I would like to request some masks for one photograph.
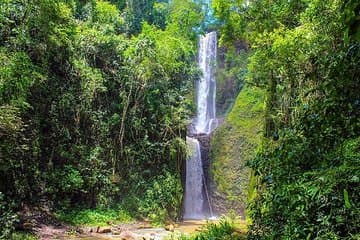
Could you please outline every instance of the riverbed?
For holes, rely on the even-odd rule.
[[[128,239],[145,239],[164,240],[169,238],[172,236],[189,235],[198,231],[209,221],[203,220],[189,220],[174,224],[174,229],[171,229],[171,231],[165,229],[161,227],[130,228],[123,231],[126,232],[133,237]],[[66,240],[64,239],[75,240],[108,240],[121,239],[122,236],[120,231],[118,234],[108,233],[92,233],[88,232],[88,233],[77,234],[73,234],[69,233],[63,235],[56,238],[57,239]]]

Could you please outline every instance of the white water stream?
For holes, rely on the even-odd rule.
[[[215,71],[217,51],[217,36],[216,32],[210,32],[204,36],[200,36],[199,45],[198,65],[202,72],[202,75],[197,84],[196,91],[197,116],[194,121],[193,132],[191,133],[195,135],[202,134],[210,134],[217,126],[215,99],[216,95],[216,88]],[[186,164],[186,179],[185,190],[184,213],[184,219],[204,219],[213,217],[212,209],[204,175],[201,152],[201,148],[199,140],[195,138],[187,137],[187,144],[192,154],[188,158]]]
[[[216,88],[215,71],[217,51],[217,36],[216,32],[210,32],[204,36],[200,36],[199,49],[198,64],[202,72],[202,76],[199,81],[197,85],[196,91],[197,101],[197,115],[195,121],[195,133],[199,134],[204,133],[208,134],[212,132],[217,125],[216,114],[216,107],[215,103],[216,93]]]
[[[186,163],[186,175],[185,198],[184,219],[204,219],[204,205],[203,182],[203,177],[204,173],[201,158],[200,144],[198,140],[194,138],[187,137],[187,144],[190,149],[191,154]]]

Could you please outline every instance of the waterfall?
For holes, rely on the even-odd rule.
[[[201,143],[196,137],[202,135],[209,135],[217,126],[215,98],[216,96],[216,88],[215,71],[217,51],[217,36],[216,32],[210,32],[204,36],[200,36],[199,43],[199,47],[198,64],[202,74],[196,86],[196,95],[197,115],[193,122],[193,128],[190,133],[192,137],[187,137],[186,140],[191,153],[186,162],[186,179],[185,190],[184,213],[184,219],[204,219],[208,217],[213,217],[212,210],[204,173],[201,152]]]
[[[198,64],[201,70],[202,74],[200,80],[197,84],[196,92],[197,100],[197,114],[194,127],[197,134],[203,133],[208,134],[215,128],[217,124],[216,117],[216,107],[215,103],[216,91],[215,68],[217,51],[217,36],[216,32],[212,32],[200,37],[199,44],[199,49]]]
[[[187,159],[186,168],[186,183],[185,190],[186,188],[185,200],[184,219],[203,219],[204,217],[203,207],[204,203],[203,186],[203,168],[201,158],[200,144],[198,140],[194,138],[187,137],[186,140],[189,147],[191,151],[191,156]]]

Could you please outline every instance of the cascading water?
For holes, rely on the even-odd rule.
[[[208,134],[216,127],[216,108],[215,104],[216,90],[215,69],[217,50],[217,36],[216,32],[210,32],[204,36],[200,36],[199,47],[199,52],[198,63],[200,68],[202,72],[202,76],[200,80],[197,85],[197,115],[194,127],[197,134],[203,133]]]
[[[187,159],[186,170],[185,202],[185,206],[184,219],[204,219],[204,213],[203,208],[204,204],[203,185],[202,180],[203,182],[203,168],[201,158],[200,144],[198,140],[194,138],[186,137],[187,144],[191,151],[191,156]]]
[[[187,137],[187,144],[191,151],[191,156],[187,159],[186,166],[186,179],[185,190],[184,213],[184,219],[204,219],[208,217],[213,217],[213,215],[204,175],[201,152],[201,148],[199,140],[195,137],[202,135],[208,135],[215,129],[217,125],[215,101],[216,91],[215,69],[217,50],[217,36],[216,32],[210,32],[204,36],[200,36],[199,45],[199,49],[198,64],[202,72],[202,76],[197,84],[196,91],[197,116],[193,122],[193,130],[189,133],[194,137]]]

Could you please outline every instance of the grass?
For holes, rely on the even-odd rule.
[[[134,220],[130,213],[125,210],[119,206],[111,209],[98,208],[94,209],[83,209],[79,208],[68,211],[59,211],[55,214],[60,221],[76,226],[106,226],[110,224],[122,223],[127,222],[131,222]]]

